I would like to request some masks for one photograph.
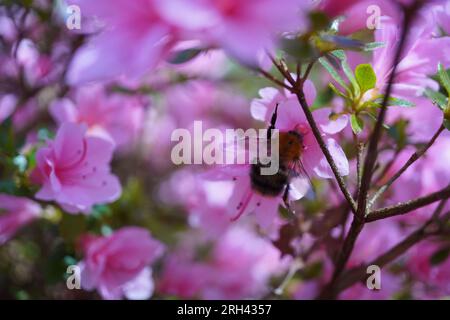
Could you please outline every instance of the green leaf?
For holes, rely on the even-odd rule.
[[[425,96],[426,96],[433,101],[433,103],[437,105],[441,110],[444,110],[446,108],[447,104],[447,98],[441,93],[428,88],[426,88],[425,91]]]
[[[411,102],[404,99],[402,99],[390,96],[388,100],[387,105],[388,106],[408,107],[414,107],[415,105]],[[377,99],[373,100],[374,103],[379,105],[381,108],[382,102],[383,104],[384,95],[380,95]]]
[[[340,48],[344,49],[355,50],[361,50],[363,49],[365,45],[362,41],[355,39],[338,35],[337,35],[324,34],[320,36],[321,40],[330,43],[334,45],[336,49]]]
[[[325,58],[321,57],[320,59],[319,57],[319,61],[326,70],[328,71],[335,81],[349,93],[350,91],[344,80],[343,80],[337,72],[333,67]]]
[[[285,52],[294,59],[299,62],[311,59],[317,55],[317,53],[311,44],[307,41],[301,38],[289,39],[284,38],[281,42],[282,47]]]
[[[359,134],[363,130],[364,126],[364,124],[363,120],[356,115],[354,114],[352,114],[351,117],[351,127],[353,131],[355,134]]]
[[[377,116],[373,114],[370,112],[367,111],[363,113],[367,114],[374,122],[377,122],[378,121]],[[391,129],[389,128],[391,127],[384,123],[381,125],[387,130]]]
[[[191,48],[189,49],[181,50],[174,53],[168,60],[169,63],[174,64],[180,64],[185,63],[191,60],[197,56],[204,49],[196,48]]]
[[[384,47],[386,44],[383,42],[372,42],[365,45],[363,50],[366,51],[372,51],[377,49],[380,48]]]
[[[361,91],[361,93],[364,93],[371,89],[375,88],[377,79],[374,71],[371,65],[369,64],[361,64],[356,67],[355,72],[356,81],[357,81],[360,87]]]
[[[443,124],[446,129],[450,131],[450,121],[446,119],[444,119]]]
[[[350,81],[352,86],[354,96],[357,97],[360,95],[360,87],[347,61],[347,59],[344,51],[342,50],[337,50],[332,53],[332,54],[336,56],[339,60],[340,59],[343,70],[347,77]]]
[[[397,146],[401,149],[405,147],[408,141],[408,136],[407,132],[408,122],[403,119],[399,119],[388,131],[389,136],[396,141]]]
[[[433,254],[430,258],[430,264],[433,265],[438,265],[446,261],[449,256],[450,252],[450,246],[448,247],[441,248],[434,252]]]
[[[341,92],[333,83],[329,83],[329,86],[334,93],[344,98],[346,98],[348,97],[344,94],[346,93]]]
[[[392,106],[405,107],[409,108],[410,107],[414,107],[415,105],[411,102],[404,99],[402,99],[394,97],[389,97],[388,102],[388,106]]]
[[[309,18],[311,23],[311,26],[312,30],[318,31],[322,30],[327,29],[331,22],[327,15],[324,13],[320,11],[314,11],[309,14]]]
[[[441,63],[439,63],[438,66],[438,74],[442,85],[443,85],[447,92],[449,97],[450,97],[450,78],[447,72]]]

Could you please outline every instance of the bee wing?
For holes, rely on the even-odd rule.
[[[291,167],[290,174],[291,178],[290,182],[291,190],[292,195],[290,196],[296,200],[297,200],[308,194],[309,190],[312,194],[311,197],[315,197],[316,192],[313,184],[311,179],[302,162],[301,159],[299,159],[293,163]]]
[[[289,196],[290,200],[296,201],[304,197],[311,189],[311,185],[308,178],[301,174],[291,179],[291,180],[289,184]]]
[[[244,136],[242,137],[235,137],[226,141],[225,142],[222,147],[223,152],[227,158],[225,159],[232,159],[236,160],[239,157],[245,157],[246,161],[250,161],[258,156],[258,151],[260,148],[260,144],[267,143],[268,139],[255,136],[255,137]]]

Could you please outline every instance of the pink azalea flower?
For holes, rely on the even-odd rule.
[[[190,77],[196,77],[204,79],[219,79],[225,75],[231,68],[231,63],[222,49],[210,49],[200,53],[192,59],[182,64],[167,64],[169,66],[177,71]],[[200,41],[192,40],[190,41],[185,41],[181,42],[173,48],[174,53],[181,50],[200,47],[203,45]]]
[[[220,240],[216,245],[213,252],[210,267],[213,271],[208,286],[204,289],[203,294],[204,299],[241,299],[247,297],[258,297],[267,292],[267,284],[270,277],[279,274],[284,271],[286,265],[281,258],[281,254],[269,241],[258,236],[242,227],[236,227],[229,230]]]
[[[14,236],[18,229],[29,223],[40,216],[41,210],[40,206],[36,203],[26,198],[18,197],[5,194],[0,194],[0,245],[5,243]]]
[[[125,296],[130,299],[149,299],[153,292],[153,282],[151,278],[151,270],[149,266],[151,264],[162,255],[164,248],[160,242],[151,237],[150,233],[145,229],[137,227],[124,227],[107,236],[101,237],[89,236],[85,239],[81,239],[82,248],[84,253],[84,259],[80,262],[81,272],[81,285],[86,290],[93,290],[95,287],[104,299],[119,299]]]
[[[93,37],[91,41],[76,54],[67,77],[71,84],[109,79],[125,74],[131,77],[140,77],[155,67],[162,60],[167,57],[177,38],[177,31],[159,15],[155,6],[155,0],[136,0],[131,2],[126,0],[118,0],[114,1],[104,0],[93,1],[85,0],[77,0],[71,2],[79,5],[84,16],[95,17],[102,26],[102,32]]]
[[[360,266],[358,265],[370,263],[374,259],[404,239],[405,235],[400,229],[398,225],[395,221],[387,220],[367,224],[359,236],[352,254],[349,260],[349,267]],[[349,220],[348,229],[350,226],[350,222]]]
[[[427,76],[436,73],[438,63],[441,62],[446,66],[450,64],[450,56],[445,49],[450,47],[450,37],[433,38],[434,25],[423,18],[416,21],[410,32],[398,66],[396,79],[394,86],[393,95],[406,98],[416,97],[420,96],[427,87],[437,90],[438,84]],[[400,35],[400,28],[398,24],[391,19],[383,19],[382,24],[383,28],[375,32],[375,41],[385,43],[385,47],[375,50],[373,60],[373,65],[377,78],[377,85],[376,89],[379,94],[383,92],[392,71],[392,64],[395,52],[395,48],[398,43]]]
[[[79,212],[88,213],[93,205],[115,201],[121,195],[121,188],[118,178],[111,174],[109,165],[113,151],[113,144],[106,140],[95,137],[86,136],[86,126],[70,123],[64,123],[60,127],[54,140],[48,141],[47,145],[38,150],[36,156],[37,166],[33,173],[34,181],[42,186],[36,195],[37,199],[48,201],[55,201],[68,212],[74,213]]]
[[[171,295],[179,297],[183,299],[195,298],[201,295],[202,289],[206,287],[208,280],[206,276],[210,271],[207,265],[200,263],[202,262],[191,261],[191,257],[187,256],[181,252],[176,252],[168,257],[164,264],[164,269],[158,284],[158,291],[168,295]]]
[[[123,146],[132,143],[141,128],[143,116],[143,101],[138,97],[127,97],[117,94],[107,95],[101,86],[91,86],[78,89],[73,100],[66,98],[54,101],[50,107],[50,111],[54,119],[60,124],[67,122],[83,123],[88,126],[88,134],[101,137],[112,141],[118,146]]]
[[[191,226],[195,228],[199,228],[204,232],[206,236],[216,238],[222,235],[230,225],[230,220],[227,214],[228,202],[233,190],[233,183],[229,181],[210,181],[203,179],[201,175],[193,171],[185,169],[175,172],[166,183],[163,184],[160,191],[160,196],[163,201],[170,205],[178,205],[184,208],[188,214],[188,221]]]
[[[447,35],[450,35],[450,2],[448,1],[447,0],[443,6],[437,6],[435,7],[435,11],[437,22],[438,25],[444,30]]]
[[[342,13],[347,9],[361,1],[359,0],[343,0],[339,1],[327,0],[323,0],[325,1],[320,1],[319,4],[318,8],[325,12],[327,14],[331,17],[334,17],[341,14]]]
[[[382,24],[378,25],[375,24],[380,21],[376,19],[374,15],[379,13],[380,17],[389,17],[396,21],[400,22],[402,18],[402,13],[394,2],[390,0],[365,0],[353,1],[342,1],[344,2],[354,2],[351,6],[342,9],[339,14],[344,16],[344,20],[339,25],[339,33],[346,35],[365,29],[368,29],[368,24],[372,29],[374,28],[378,29],[383,28]],[[339,6],[341,1],[327,1],[330,5]],[[374,11],[374,9],[379,11]]]
[[[164,91],[161,108],[154,108],[150,111],[152,116],[145,122],[144,136],[150,152],[149,160],[151,164],[160,168],[166,168],[170,163],[169,159],[171,151],[175,143],[170,140],[174,129],[183,128],[189,130],[193,137],[193,127],[194,121],[202,121],[203,132],[209,128],[215,128],[220,130],[228,128],[248,128],[251,122],[251,118],[248,112],[248,99],[239,92],[232,88],[226,85],[220,85],[212,81],[196,80],[182,84],[171,86]],[[159,154],[159,157],[152,156],[156,153]],[[157,113],[160,109],[164,113]]]
[[[258,59],[258,54],[274,47],[276,36],[279,32],[302,30],[305,26],[307,21],[305,13],[309,6],[307,1],[291,0],[284,0],[282,6],[277,0],[251,0],[247,1],[233,0],[177,0],[169,1],[159,0],[159,4],[162,14],[168,19],[186,30],[196,31],[201,39],[212,46],[217,45],[223,48],[228,53],[245,63],[254,64]]]
[[[302,110],[297,100],[293,95],[270,88],[265,88],[260,91],[261,98],[254,101],[251,108],[252,114],[256,119],[269,122],[277,104],[279,104],[276,128],[283,132],[293,130],[302,135],[304,148],[301,157],[302,163],[307,175],[314,174],[321,178],[333,178],[334,176],[313,135]],[[278,206],[283,203],[282,194],[275,197],[265,196],[253,190],[250,178],[250,164],[231,165],[218,168],[210,173],[209,178],[217,180],[229,180],[235,182],[235,188],[229,203],[230,217],[234,220],[245,214],[253,212],[260,225],[267,230],[272,225],[277,213]],[[329,136],[342,130],[347,124],[347,115],[330,122],[329,118],[330,110],[321,109],[314,112],[315,119],[323,133],[324,138],[341,174],[345,176],[349,174],[349,164],[344,152],[334,139]],[[289,200],[298,200],[308,193],[310,183],[306,175],[302,174],[290,181]],[[306,95],[309,104],[313,103],[316,93],[312,82],[308,81],[305,85]]]
[[[450,137],[444,133],[427,152],[427,153],[407,169],[399,178],[391,188],[389,194],[389,201],[393,204],[424,196],[430,193],[435,192],[442,188],[446,187],[450,178],[450,171],[447,164],[450,160]],[[416,150],[416,148],[408,147],[399,154],[383,181],[385,181],[402,167]],[[412,222],[422,221],[429,218],[437,204],[437,203],[427,206],[407,215],[401,217],[401,219]],[[390,157],[384,155],[388,160],[390,162]]]
[[[449,258],[437,265],[432,265],[430,261],[431,256],[438,250],[441,248],[438,243],[428,242],[423,242],[411,249],[408,255],[407,267],[415,278],[416,279],[424,283],[425,287],[422,293],[426,297],[415,297],[418,298],[438,298],[450,295],[450,288],[449,284],[450,278],[450,260]]]
[[[13,114],[16,108],[17,101],[17,97],[12,94],[8,94],[3,96],[0,98],[0,123],[1,123]]]
[[[244,299],[261,297],[267,290],[267,283],[271,276],[277,275],[284,270],[286,266],[285,261],[281,259],[279,251],[268,241],[259,237],[244,227],[233,226],[220,238],[216,242],[212,243],[212,247],[206,257],[196,259],[196,245],[204,245],[204,241],[199,242],[185,241],[183,246],[169,258],[165,265],[159,286],[160,290],[167,294],[178,295],[184,298],[200,297],[204,299]]]

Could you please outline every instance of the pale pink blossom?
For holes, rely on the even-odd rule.
[[[442,260],[439,264],[433,265],[430,260],[433,255],[439,250],[443,249],[445,245],[441,245],[437,242],[427,241],[428,242],[423,242],[411,249],[408,255],[407,266],[414,278],[423,283],[424,287],[422,291],[423,296],[415,297],[418,298],[438,298],[450,295],[450,287],[449,283],[450,279],[450,259],[447,257],[443,262]]]
[[[231,222],[227,214],[228,202],[233,190],[233,183],[230,181],[209,181],[205,179],[197,172],[187,169],[183,169],[175,172],[166,182],[162,184],[160,191],[160,196],[163,201],[170,205],[178,205],[184,208],[188,215],[188,221],[191,227],[195,228],[199,228],[204,232],[206,236],[215,238],[221,236],[227,229],[230,226]]]
[[[450,64],[450,56],[447,49],[450,47],[450,37],[433,38],[434,24],[424,19],[418,19],[411,28],[397,68],[397,74],[393,88],[393,95],[406,98],[416,97],[420,96],[427,87],[437,89],[439,84],[427,76],[436,73],[439,61],[446,66]],[[382,42],[386,45],[379,49],[375,50],[373,60],[373,65],[377,78],[377,87],[378,93],[382,93],[386,86],[392,71],[395,49],[399,41],[401,35],[400,25],[391,19],[382,19],[382,24],[383,28],[375,32],[375,41]]]
[[[94,36],[89,43],[76,53],[67,76],[68,81],[73,84],[114,78],[125,74],[130,77],[139,78],[156,67],[159,62],[168,57],[171,49],[178,37],[176,29],[162,18],[155,6],[155,0],[137,0],[133,1],[121,0],[112,1],[104,0],[91,1],[87,0],[77,0],[72,2],[79,5],[84,16],[91,17],[97,19],[101,32]]]
[[[161,256],[164,250],[164,246],[158,241],[154,239],[146,229],[135,227],[123,227],[110,235],[101,237],[90,236],[81,240],[82,247],[84,254],[84,258],[79,264],[81,268],[81,285],[86,290],[90,290],[97,289],[102,298],[107,299],[119,299],[124,296],[130,299],[146,299],[150,298],[153,292],[153,282],[151,278],[151,270],[150,265]]]
[[[229,128],[248,128],[251,122],[251,118],[248,111],[248,99],[238,91],[226,85],[221,85],[216,82],[203,80],[193,80],[186,83],[172,86],[163,91],[164,95],[161,100],[161,108],[154,108],[149,112],[150,116],[144,124],[144,137],[146,146],[149,150],[149,160],[153,166],[160,168],[167,168],[171,163],[166,159],[170,159],[172,147],[177,143],[170,140],[174,129],[187,129],[195,140],[203,137],[196,137],[193,133],[193,126],[195,121],[201,121],[203,132],[210,128],[222,130]],[[158,153],[158,157],[152,156]]]
[[[40,206],[35,202],[26,198],[4,194],[0,194],[0,246],[13,237],[16,232],[22,227],[28,224],[40,216],[41,212]]]
[[[12,94],[8,94],[1,97],[0,98],[0,123],[1,123],[13,114],[16,108],[17,101],[17,97]]]
[[[205,299],[244,299],[261,297],[268,289],[268,282],[272,276],[278,275],[285,270],[286,265],[285,261],[281,259],[279,251],[268,241],[259,237],[244,227],[235,226],[227,230],[223,237],[219,238],[216,242],[211,244],[212,248],[201,259],[196,259],[195,247],[186,246],[186,241],[174,255],[169,258],[163,272],[159,286],[160,290],[167,294],[178,295],[185,298],[199,297]],[[205,245],[204,240],[199,243]],[[203,250],[200,246],[198,250]]]
[[[448,135],[444,133],[428,150],[424,155],[407,169],[397,180],[391,188],[388,195],[388,201],[393,204],[410,200],[435,192],[447,186],[450,179],[450,170],[448,166],[450,159],[450,139]],[[416,147],[406,147],[398,156],[382,181],[383,183],[402,167],[416,150]],[[404,220],[412,222],[423,221],[431,216],[437,203],[436,203],[417,210],[401,218]],[[392,155],[385,154],[381,156],[390,161]]]
[[[120,147],[131,144],[141,129],[144,113],[144,102],[142,98],[138,97],[129,97],[118,94],[114,94],[108,95],[101,86],[90,86],[77,89],[74,99],[64,98],[53,102],[50,108],[50,111],[54,119],[60,124],[67,122],[81,123],[88,126],[88,135],[97,136],[110,140]]]
[[[218,46],[222,48],[229,54],[245,63],[254,65],[258,60],[258,55],[266,50],[272,50],[276,41],[276,36],[282,32],[304,30],[307,21],[306,12],[309,6],[308,1],[290,0],[284,0],[281,6],[278,0],[250,0],[246,1],[234,0],[174,0],[170,1],[158,0],[158,6],[165,17],[185,30],[196,32],[199,38],[211,46]]]
[[[110,173],[110,163],[113,152],[113,143],[97,137],[86,136],[86,129],[85,125],[70,123],[63,123],[59,129],[54,140],[48,141],[46,146],[40,148],[36,155],[37,166],[33,172],[34,181],[42,187],[36,194],[36,198],[47,201],[55,201],[69,212],[74,213],[79,212],[88,213],[93,205],[112,202],[118,199],[121,193],[121,187],[118,178]]]
[[[437,24],[442,28],[447,35],[450,35],[450,1],[445,1],[445,4],[441,6],[437,6],[434,8],[436,16],[435,16],[437,20]]]

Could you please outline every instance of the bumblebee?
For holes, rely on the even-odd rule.
[[[312,186],[311,180],[306,171],[301,160],[304,149],[304,136],[300,130],[295,129],[285,132],[279,132],[279,170],[273,175],[261,175],[261,169],[265,167],[270,167],[270,163],[266,164],[262,164],[258,161],[256,164],[252,164],[250,170],[251,189],[264,196],[271,197],[277,197],[282,195],[285,204],[289,209],[289,203],[288,198],[291,180],[301,176],[306,177]],[[270,125],[267,132],[267,142],[271,139],[276,125],[278,110],[278,103],[271,118]]]

